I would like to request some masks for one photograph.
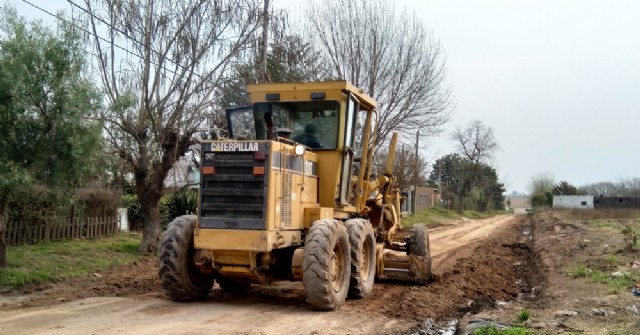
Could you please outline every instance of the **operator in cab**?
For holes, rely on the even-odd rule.
[[[317,126],[311,123],[305,127],[304,133],[298,135],[293,138],[293,140],[306,146],[313,149],[322,148],[322,147],[316,135],[318,132]]]

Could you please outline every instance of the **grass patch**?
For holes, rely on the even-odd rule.
[[[596,269],[587,268],[584,264],[570,269],[569,274],[573,279],[582,278],[587,278],[596,283],[606,284],[609,288],[609,294],[618,294],[629,287],[633,281],[627,274],[616,277],[610,276],[612,274]]]
[[[590,271],[587,267],[583,265],[579,265],[579,266],[571,268],[569,273],[571,277],[575,279],[578,278],[585,278],[589,275],[589,271]]]
[[[423,223],[429,226],[448,224],[452,221],[459,220],[463,217],[459,215],[454,211],[451,211],[439,206],[436,206],[407,217],[402,218],[402,226],[412,226],[417,223]]]
[[[566,211],[570,218],[578,219],[591,220],[621,219],[640,219],[640,210],[636,209],[628,209],[618,208],[616,209],[608,208],[606,209],[598,209],[588,210],[582,209],[561,210],[557,210],[565,213]]]
[[[602,220],[594,220],[596,221],[591,221],[587,223],[592,226],[592,227],[604,229],[616,229],[619,227],[614,223]]]
[[[455,210],[448,210],[440,206],[436,206],[409,216],[402,218],[402,226],[412,226],[417,223],[423,223],[429,226],[448,225],[451,221],[460,220],[463,218],[478,219],[482,219],[498,215],[511,214],[509,211],[489,211],[485,212],[469,211],[464,211],[462,215],[458,214]]]
[[[484,327],[474,330],[473,334],[476,335],[533,335],[534,333],[528,329],[523,327],[511,327],[503,329],[499,329],[494,325]]]
[[[137,251],[141,237],[137,235],[127,234],[119,234],[115,236],[90,240],[71,240],[13,247],[9,247],[7,251],[8,266],[0,269],[0,289],[4,290],[17,287],[26,284],[32,284],[78,276],[98,271],[108,267],[133,261],[139,258]]]

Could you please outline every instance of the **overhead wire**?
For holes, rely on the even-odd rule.
[[[95,37],[100,40],[101,40],[110,44],[116,48],[125,52],[126,53],[144,60],[145,58],[137,53],[133,52],[126,48],[121,46],[114,42],[102,37],[97,34],[82,27],[77,25],[61,16],[53,14],[53,13],[39,6],[38,6],[27,0],[20,0],[23,2],[47,14],[52,17],[57,19],[78,29]],[[177,72],[157,63],[150,61],[153,65],[159,66],[163,69],[175,75],[179,75]],[[198,74],[194,73],[194,75],[199,76]]]
[[[94,18],[101,22],[111,29],[112,29],[122,34],[127,38],[139,45],[143,47],[146,47],[144,43],[136,39],[126,32],[114,26],[103,18],[99,16],[88,10],[88,9],[77,4],[71,0],[67,0],[72,6],[77,8]],[[149,50],[159,56],[178,67],[183,69],[189,71],[189,69],[183,65],[178,63],[172,59],[164,56],[159,52],[149,48]],[[196,73],[192,73],[201,79],[203,78],[200,75]]]

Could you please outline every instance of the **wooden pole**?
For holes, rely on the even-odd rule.
[[[268,40],[269,16],[269,6],[270,0],[264,0],[263,18],[263,22],[262,39],[260,49],[260,83],[267,83],[269,80],[267,70],[267,62]]]
[[[418,155],[419,143],[419,137],[420,131],[418,130],[416,134],[416,143],[415,148],[414,167],[413,179],[414,189],[414,196],[412,200],[413,204],[413,214],[416,214],[417,208],[417,202],[418,194],[417,190],[418,186],[418,177],[419,171],[418,173],[419,163]]]

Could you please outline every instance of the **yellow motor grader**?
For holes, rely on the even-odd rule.
[[[169,297],[176,302],[206,299],[215,281],[225,290],[244,290],[254,283],[265,284],[280,280],[302,281],[307,302],[316,310],[337,310],[348,296],[355,299],[367,297],[372,290],[375,279],[405,280],[425,284],[431,275],[428,231],[424,225],[417,225],[402,239],[396,238],[400,225],[401,194],[393,186],[393,165],[397,134],[392,137],[385,167],[375,176],[372,145],[375,141],[376,101],[356,87],[344,81],[328,82],[261,84],[246,87],[251,99],[251,107],[227,110],[228,138],[201,143],[198,215],[184,215],[171,222],[162,237],[159,260],[159,278]]]

